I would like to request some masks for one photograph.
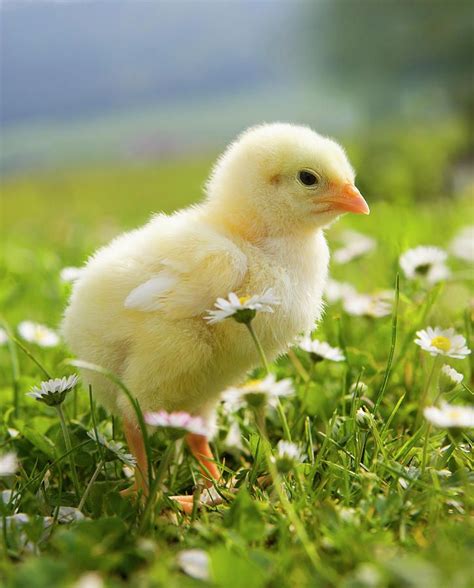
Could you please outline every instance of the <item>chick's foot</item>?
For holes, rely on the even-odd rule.
[[[210,487],[203,490],[198,499],[198,507],[203,505],[208,506],[215,506],[222,504],[223,500],[221,496],[214,487]],[[192,495],[178,495],[169,497],[178,503],[181,509],[187,514],[191,514],[193,510],[195,497]]]

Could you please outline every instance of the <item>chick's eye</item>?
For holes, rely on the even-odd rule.
[[[298,178],[301,183],[306,186],[314,186],[318,184],[319,180],[317,176],[313,172],[306,170],[302,170],[298,172]]]

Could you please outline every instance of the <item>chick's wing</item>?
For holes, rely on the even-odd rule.
[[[247,271],[247,258],[238,246],[229,239],[210,230],[205,230],[201,227],[187,231],[172,242],[162,243],[158,271],[155,271],[129,293],[124,302],[125,308],[132,311],[164,313],[171,318],[184,318],[200,315],[212,307],[217,297],[224,296],[239,288]]]

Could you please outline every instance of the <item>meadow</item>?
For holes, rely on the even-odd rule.
[[[36,173],[5,179],[2,186],[3,244],[0,261],[2,326],[16,338],[0,345],[0,457],[13,451],[19,460],[17,471],[0,476],[0,583],[7,587],[158,587],[215,586],[226,588],[317,586],[363,588],[472,586],[474,534],[472,518],[472,441],[468,428],[439,426],[425,419],[423,407],[442,402],[471,406],[473,354],[460,359],[441,354],[434,357],[415,342],[416,332],[430,326],[455,329],[472,349],[472,263],[453,254],[450,244],[459,231],[473,222],[470,189],[460,189],[450,197],[418,198],[403,179],[389,192],[366,173],[362,189],[371,207],[370,217],[344,217],[326,232],[333,255],[326,313],[314,336],[340,350],[341,361],[298,348],[269,367],[277,380],[288,378],[295,393],[281,399],[291,438],[298,446],[297,454],[278,458],[278,444],[286,435],[278,410],[266,410],[266,427],[279,471],[275,484],[262,482],[269,473],[251,407],[221,408],[213,447],[224,468],[223,504],[199,508],[190,517],[181,513],[167,496],[192,492],[199,477],[199,468],[177,437],[165,429],[152,430],[151,449],[161,482],[151,504],[122,497],[119,492],[130,484],[121,424],[91,402],[88,390],[80,383],[63,403],[72,450],[68,450],[56,409],[25,395],[49,375],[56,379],[76,372],[61,341],[48,347],[19,335],[18,324],[32,320],[56,331],[72,285],[60,277],[62,268],[80,266],[96,248],[123,230],[142,224],[154,211],[170,211],[198,199],[212,159],[205,158],[165,163]],[[448,251],[446,279],[428,281],[425,267],[411,280],[399,266],[400,255],[418,245],[433,245]],[[440,368],[447,363],[464,376],[460,384],[444,378]],[[340,286],[348,282],[358,293],[374,296],[362,311],[354,291]],[[348,229],[370,237],[369,245],[356,251],[361,236],[347,235]],[[101,433],[102,444],[87,433],[95,429]],[[263,368],[248,377],[264,378]],[[173,459],[162,460],[170,446]],[[71,455],[78,478],[75,485]]]

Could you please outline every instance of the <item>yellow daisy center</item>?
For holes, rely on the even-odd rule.
[[[252,379],[250,380],[244,384],[243,388],[247,390],[255,390],[255,388],[259,386],[261,382],[261,380],[257,379]]]
[[[46,336],[46,332],[42,329],[36,329],[35,334],[35,338],[40,341],[44,340]]]
[[[447,337],[441,336],[437,336],[431,340],[431,345],[442,351],[449,351],[451,347],[451,341]]]
[[[243,297],[239,297],[239,301],[242,305],[246,303],[250,298],[250,296],[241,296]]]
[[[461,418],[462,414],[458,409],[450,409],[447,414],[450,419],[457,420],[460,418]]]

